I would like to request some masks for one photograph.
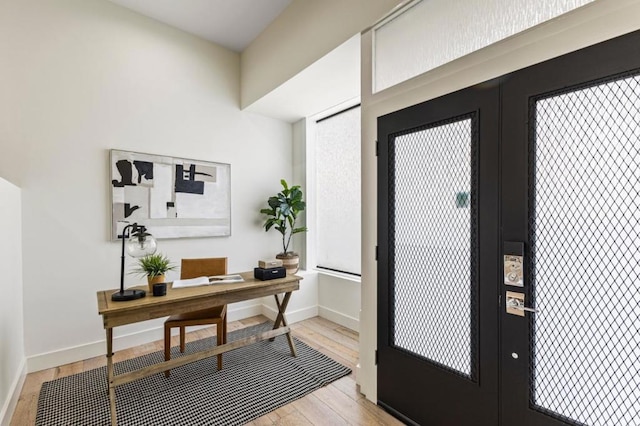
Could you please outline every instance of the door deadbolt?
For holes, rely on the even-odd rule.
[[[535,313],[539,311],[534,308],[525,307],[525,295],[522,293],[507,291],[506,294],[506,312],[510,314],[525,317],[525,311]]]
[[[504,284],[506,285],[520,287],[524,287],[524,272],[523,268],[524,252],[524,242],[519,242],[505,241],[503,245],[503,256],[504,278]]]
[[[523,256],[508,255],[504,255],[504,284],[519,287],[523,287]]]

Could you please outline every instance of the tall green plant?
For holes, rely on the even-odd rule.
[[[307,231],[307,227],[296,227],[296,221],[300,212],[304,210],[307,204],[302,200],[303,194],[298,184],[289,188],[285,180],[281,178],[282,191],[273,196],[268,199],[269,208],[264,208],[259,211],[268,216],[264,224],[265,231],[269,231],[272,227],[282,234],[283,254],[288,253],[288,249],[293,235],[298,233]]]

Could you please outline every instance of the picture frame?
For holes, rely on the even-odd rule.
[[[145,226],[154,237],[160,239],[202,237],[218,237],[231,235],[231,164],[111,149],[110,154],[110,178],[112,213],[111,236],[112,241],[117,241],[127,223],[137,223]]]

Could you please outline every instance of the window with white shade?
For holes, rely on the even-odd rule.
[[[361,267],[361,199],[360,118],[361,114],[359,105],[318,120],[315,126],[315,155],[316,225],[316,263],[318,268],[360,276]]]
[[[374,38],[373,93],[378,92],[525,30],[592,2],[593,0],[470,0],[461,1],[441,0],[420,0],[412,3],[403,11],[391,16],[374,28]]]

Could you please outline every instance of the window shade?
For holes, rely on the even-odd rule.
[[[317,230],[316,257],[318,267],[359,275],[361,270],[361,249],[360,245],[361,227],[361,201],[360,118],[360,107],[359,106],[316,122],[316,224]]]

